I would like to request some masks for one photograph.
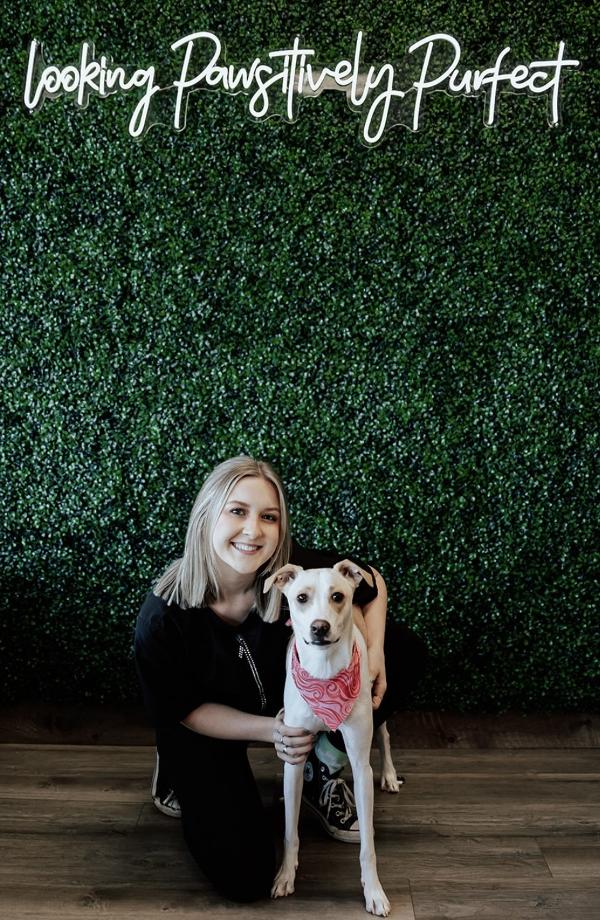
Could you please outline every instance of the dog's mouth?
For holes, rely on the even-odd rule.
[[[340,637],[337,638],[339,639],[333,640],[319,639],[310,641],[305,639],[303,640],[307,645],[320,646],[326,646],[337,643],[339,641]]]

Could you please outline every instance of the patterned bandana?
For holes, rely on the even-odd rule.
[[[294,682],[300,694],[316,716],[318,716],[330,730],[336,730],[349,714],[360,691],[360,652],[355,642],[350,665],[346,668],[341,670],[334,677],[323,679],[313,677],[300,665],[296,643],[294,645],[292,659],[292,674]]]

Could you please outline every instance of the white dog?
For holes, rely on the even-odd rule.
[[[287,597],[294,634],[287,652],[287,673],[284,695],[285,722],[289,725],[302,726],[312,733],[340,727],[352,769],[360,835],[360,865],[367,912],[386,917],[391,907],[378,878],[374,845],[373,814],[374,793],[370,754],[373,731],[371,694],[366,645],[362,634],[353,621],[352,600],[355,587],[366,574],[352,562],[345,560],[330,568],[303,570],[300,566],[286,565],[267,579],[263,590],[268,591],[274,583]],[[292,894],[298,862],[299,839],[297,830],[303,783],[303,764],[295,765],[286,762],[284,766],[285,836],[283,862],[274,882],[271,894],[276,897]],[[384,724],[378,738],[383,763],[381,787],[396,792],[399,786],[389,750],[389,735]]]

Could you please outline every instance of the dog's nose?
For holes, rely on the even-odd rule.
[[[330,629],[330,625],[327,621],[323,620],[316,620],[312,622],[310,629],[311,629],[311,634],[313,638],[323,638],[329,633]]]

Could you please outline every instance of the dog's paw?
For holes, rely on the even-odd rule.
[[[391,793],[398,793],[401,787],[404,783],[404,778],[396,775],[395,771],[391,771],[382,774],[381,779],[381,790]]]
[[[295,873],[291,874],[286,871],[282,867],[275,878],[273,886],[271,890],[271,898],[275,898],[287,896],[293,894],[295,889],[294,887]]]
[[[390,912],[390,903],[381,885],[370,890],[365,889],[365,903],[367,912],[371,913],[377,916],[387,917]]]

